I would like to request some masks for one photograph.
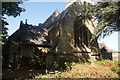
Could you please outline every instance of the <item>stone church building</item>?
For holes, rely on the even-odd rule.
[[[87,59],[95,60],[96,59],[95,56],[91,56],[94,54],[98,54],[99,53],[99,49],[97,41],[97,39],[96,37],[93,41],[92,38],[93,33],[94,35],[94,30],[96,26],[95,21],[92,20],[94,19],[81,18],[81,13],[84,7],[83,3],[81,2],[73,2],[75,1],[69,2],[69,0],[68,1],[66,7],[67,8],[60,13],[59,12],[57,9],[44,23],[41,23],[37,26],[35,26],[27,24],[27,20],[25,24],[21,21],[19,29],[9,37],[9,41],[11,42],[10,53],[10,58],[8,59],[12,60],[12,56],[19,53],[21,55],[19,56],[29,57],[33,57],[36,50],[39,51],[43,51],[41,52],[45,53],[46,59],[46,66],[49,67],[53,66],[53,64],[57,63],[58,65],[61,61],[62,62],[83,61]],[[91,4],[93,2],[90,0],[87,2]]]

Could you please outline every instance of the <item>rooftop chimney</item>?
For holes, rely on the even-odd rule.
[[[27,19],[25,19],[25,24],[27,24]]]

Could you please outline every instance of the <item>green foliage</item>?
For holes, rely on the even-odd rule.
[[[25,11],[25,9],[20,7],[19,5],[23,3],[21,2],[2,2],[2,15],[0,15],[1,16],[3,17],[0,17],[0,18],[2,21],[2,33],[0,33],[1,34],[5,35],[3,36],[2,37],[2,42],[5,43],[6,41],[7,36],[8,38],[8,31],[7,33],[8,29],[6,26],[7,25],[9,25],[7,21],[4,21],[7,19],[3,16],[5,15],[9,16],[13,16],[14,18],[21,15],[20,14],[20,13]]]
[[[18,6],[23,3],[21,2],[2,2],[2,15],[5,16],[3,15],[11,16],[15,17],[20,16],[20,13],[25,11],[25,9]]]
[[[20,64],[21,67],[27,67],[35,69],[39,69],[44,67],[43,61],[42,61],[40,57],[39,59],[35,58],[23,57],[21,57],[20,60],[20,62],[16,61],[18,62],[12,62],[11,64],[13,68],[15,66],[13,65]]]
[[[106,63],[113,64],[109,66],[111,70],[112,71],[118,74],[120,74],[120,66],[119,68],[120,64],[120,61],[116,61],[106,60],[101,60],[103,61],[99,61],[95,64],[97,64],[101,66],[106,66]]]
[[[65,68],[69,71],[72,65],[72,63],[68,62],[63,63],[65,64]]]
[[[120,61],[118,61],[118,65],[120,66]]]
[[[97,16],[98,19],[98,27],[94,30],[96,30],[95,33],[96,34],[97,33],[96,37],[97,36],[99,36],[103,33],[102,37],[103,35],[103,37],[110,34],[114,31],[119,31],[120,29],[120,22],[119,24],[120,18],[119,12],[120,8],[120,2],[103,2],[105,3],[101,2],[95,5],[96,18]]]
[[[40,58],[32,58],[30,62],[31,66],[32,66],[39,69],[44,67],[44,61]]]
[[[99,65],[106,66],[103,64],[107,62],[112,63],[116,63],[116,61],[106,60],[100,60],[102,61],[98,61],[95,63]]]
[[[30,64],[31,58],[27,57],[29,58],[21,57],[20,60],[20,65],[22,66],[26,66],[30,65],[31,66]]]
[[[91,60],[90,59],[86,59],[85,62],[90,63],[91,63]]]
[[[0,45],[4,44],[2,42],[2,36],[4,36],[4,35],[0,33]]]
[[[45,73],[48,74],[48,70],[46,68]]]
[[[9,45],[10,44],[7,40],[8,34],[7,30],[8,32],[8,27],[7,29],[6,25],[9,25],[7,21],[4,21],[7,19],[3,16],[7,15],[8,16],[13,16],[14,18],[21,15],[20,14],[20,13],[25,11],[25,9],[20,7],[19,5],[23,3],[21,2],[2,2],[2,14],[0,14],[1,17],[0,17],[2,24],[2,32],[0,34],[0,44],[4,45],[3,46],[2,51],[2,58],[3,56],[2,61],[3,59],[3,64],[8,65],[8,61],[9,49],[10,48]],[[18,64],[16,62],[13,64]]]
[[[81,13],[81,16],[79,17],[83,16],[82,20],[83,19],[87,18],[88,19],[92,19],[92,18],[96,20],[97,22],[97,26],[94,31],[93,40],[95,37],[99,38],[97,37],[102,37],[104,38],[105,36],[110,34],[114,31],[120,31],[120,13],[119,15],[120,11],[120,2],[98,2],[97,4],[93,5],[86,3],[83,4],[84,8],[83,12],[85,13]]]
[[[8,35],[8,31],[7,33],[8,29],[8,28],[5,26],[9,24],[4,20],[2,20],[2,33],[0,33],[1,42],[6,43]]]
[[[112,71],[118,74],[120,74],[120,68],[118,67],[112,66],[111,69]]]
[[[118,77],[117,73],[120,72],[116,69],[119,69],[117,68],[113,65],[112,67],[112,71],[110,68],[106,68],[105,66],[101,66],[97,64],[93,65],[95,66],[93,67],[94,66],[88,63],[84,63],[80,64],[82,63],[78,63],[72,62],[73,63],[65,62],[64,64],[69,67],[70,65],[72,68],[72,69],[68,71],[58,71],[56,72],[55,70],[54,74],[52,73],[53,74],[49,73],[46,69],[46,73],[48,74],[42,74],[44,75],[40,74],[36,75],[33,79],[44,78],[67,78],[71,79],[76,78],[93,78],[93,76],[95,76],[94,79],[95,77],[98,78],[106,78],[104,79],[110,78],[108,79],[112,78],[116,78],[116,80],[119,80],[117,79]],[[103,63],[109,61],[107,62],[111,62],[115,64],[116,64],[116,61],[105,60],[103,61],[99,61],[99,63]],[[118,71],[118,72],[114,72],[114,71]]]
[[[2,40],[1,42],[2,46],[2,67],[7,68],[9,63],[9,58],[8,60],[9,56],[9,50],[10,46],[8,42],[8,44],[3,44]],[[1,35],[1,37],[2,37],[2,36]]]

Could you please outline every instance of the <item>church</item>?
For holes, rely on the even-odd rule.
[[[84,3],[79,0],[67,0],[66,4],[66,8],[60,14],[58,10],[54,11],[52,15],[43,23],[41,23],[37,26],[32,26],[34,25],[27,24],[27,19],[25,23],[24,24],[22,20],[20,23],[20,26],[18,30],[12,34],[9,38],[10,45],[9,58],[12,61],[14,55],[18,54],[19,57],[27,57],[31,58],[34,57],[35,54],[44,54],[45,58],[45,64],[47,68],[48,68],[54,65],[55,64],[61,64],[61,62],[73,62],[73,61],[77,62],[81,62],[88,59],[95,60],[97,59],[96,56],[92,56],[95,54],[99,54],[99,49],[97,41],[97,39],[96,37],[93,41],[92,39],[92,35],[93,37],[95,27],[97,27],[94,20],[93,19],[89,19],[85,17],[81,17],[81,14],[84,8]],[[91,0],[87,0],[85,1],[89,4],[93,4],[93,1]]]

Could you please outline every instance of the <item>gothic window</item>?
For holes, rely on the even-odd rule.
[[[88,41],[89,32],[88,28],[83,24],[82,19],[78,18],[76,18],[74,26],[74,37],[75,43],[75,47],[78,46],[79,47],[83,45],[84,43],[88,48],[89,42],[88,44],[89,39]]]
[[[78,16],[75,21],[74,28],[74,37],[75,43],[75,47],[78,46],[80,46],[81,40],[81,27],[82,21]]]

